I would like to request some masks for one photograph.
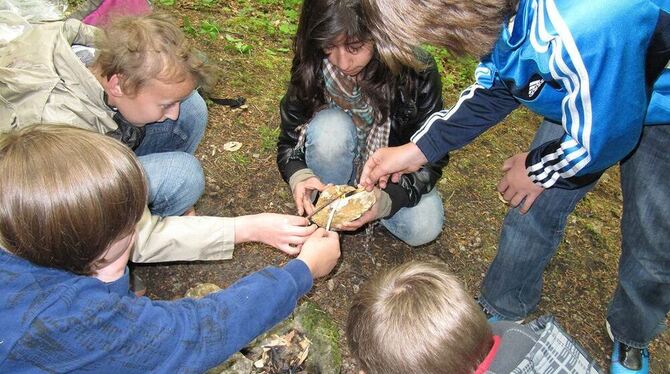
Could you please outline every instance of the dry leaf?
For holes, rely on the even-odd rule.
[[[262,358],[254,362],[254,367],[259,368],[260,368],[264,367],[265,363],[265,360]]]
[[[224,150],[227,151],[233,152],[238,150],[242,147],[242,143],[236,141],[232,141],[224,144],[223,147]]]
[[[282,337],[286,343],[287,341],[288,345],[293,339],[294,335],[295,337],[296,331],[294,330],[292,330],[283,336]]]
[[[507,205],[509,204],[509,202],[505,200],[502,194],[503,193],[498,192],[498,199],[502,202]]]
[[[303,339],[299,344],[302,349],[307,349],[311,345],[311,341],[306,337],[303,338]]]
[[[306,359],[308,355],[309,351],[309,346],[307,346],[307,348],[300,354],[298,362],[296,366],[300,366]]]

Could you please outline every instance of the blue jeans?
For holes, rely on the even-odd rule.
[[[667,150],[670,140],[670,126],[645,127],[639,147],[627,158],[621,161],[621,181],[624,199],[624,211],[622,219],[622,251],[620,260],[618,285],[608,311],[608,317],[615,339],[634,347],[643,348],[664,329],[666,314],[670,309],[670,211],[670,154]],[[539,302],[542,289],[542,277],[545,267],[556,251],[563,234],[567,218],[579,200],[594,187],[594,183],[575,190],[551,188],[544,191],[524,216],[516,209],[510,209],[504,221],[497,254],[483,281],[479,301],[491,314],[512,320],[521,319],[534,310]],[[543,121],[530,148],[563,135],[562,126]]]
[[[326,109],[317,113],[310,122],[307,130],[305,148],[306,165],[320,178],[323,183],[344,184],[352,184],[356,180],[354,162],[358,155],[357,146],[357,131],[351,117],[340,109]],[[444,209],[442,201],[435,187],[432,191],[422,196],[420,201],[416,206],[409,208],[402,208],[390,218],[380,221],[392,234],[411,246],[418,246],[429,242],[437,238],[441,231],[444,221]]]
[[[207,121],[207,107],[201,96],[196,91],[181,103],[179,116],[176,121],[169,119],[159,123],[146,124],[145,137],[135,152],[144,168],[147,176],[149,187],[149,208],[153,214],[164,216],[181,215],[195,204],[205,190],[204,174],[200,163],[193,155],[204,134]]]

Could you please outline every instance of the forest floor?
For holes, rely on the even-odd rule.
[[[290,49],[301,0],[158,0],[154,6],[174,15],[194,43],[222,73],[222,78],[212,91],[212,97],[246,97],[248,107],[236,110],[210,103],[208,129],[197,153],[206,173],[206,191],[196,208],[199,215],[233,216],[269,212],[293,214],[295,209],[288,187],[280,178],[275,162],[279,117],[279,101],[286,89],[292,56]],[[474,297],[486,270],[495,255],[502,220],[508,208],[498,198],[495,187],[501,175],[500,167],[507,157],[526,150],[540,119],[524,110],[517,110],[503,122],[466,147],[452,154],[452,160],[437,186],[443,198],[446,217],[443,233],[433,242],[418,248],[411,248],[393,237],[382,226],[377,226],[371,238],[364,233],[342,235],[342,258],[334,273],[325,280],[318,281],[307,297],[331,315],[341,329],[345,325],[349,301],[366,279],[385,268],[414,259],[443,261],[459,276]],[[534,316],[551,313],[606,369],[611,347],[605,328],[606,306],[616,284],[620,234],[621,201],[618,168],[614,167],[603,176],[594,191],[585,198],[570,217],[559,250],[545,272],[543,298]],[[150,298],[171,299],[179,297],[197,283],[212,283],[225,287],[244,275],[268,265],[281,265],[290,259],[281,252],[259,243],[237,246],[233,260],[217,262],[179,263],[135,266],[135,271],[147,282]],[[474,61],[452,59],[443,51],[433,50],[443,70],[445,106],[453,105],[460,91],[471,83]],[[666,332],[652,343],[652,373],[670,373],[670,333]],[[357,373],[356,363],[349,356],[342,333],[341,346],[344,354],[343,373]],[[234,152],[224,151],[223,144],[231,141],[242,142],[242,148]]]

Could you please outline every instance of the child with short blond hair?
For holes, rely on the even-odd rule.
[[[135,94],[152,80],[157,79],[167,83],[192,82],[197,87],[211,83],[211,67],[206,64],[201,53],[197,52],[172,18],[164,14],[156,13],[146,16],[128,16],[115,18],[96,35],[95,45],[96,53],[92,69],[106,78],[119,74],[122,91],[127,94]]]
[[[569,373],[597,373],[599,369],[578,344],[565,334],[549,315],[525,325],[505,321],[489,324],[477,303],[466,291],[459,280],[443,264],[413,261],[400,265],[380,274],[364,286],[355,297],[350,310],[346,330],[347,338],[352,355],[359,361],[362,370],[367,374],[392,374],[415,373],[430,374],[509,373],[516,369],[533,369],[525,372],[547,372],[541,368],[552,368],[559,364]]]
[[[226,289],[197,300],[154,301],[144,297],[138,298],[130,291],[127,264],[136,236],[136,225],[145,207],[147,186],[141,165],[130,149],[112,138],[82,129],[60,125],[43,125],[20,129],[0,136],[0,286],[3,302],[0,310],[0,372],[96,372],[100,373],[201,372],[218,365],[258,335],[290,314],[300,297],[310,290],[314,278],[326,275],[335,265],[340,254],[337,234],[319,229],[303,244],[301,253],[282,267],[268,267],[241,279]]]
[[[194,154],[204,134],[207,121],[207,106],[195,89],[208,81],[207,69],[199,53],[193,49],[174,19],[164,14],[156,13],[149,15],[113,18],[101,29],[73,20],[34,25],[0,48],[0,132],[39,123],[43,124],[64,123],[115,137],[135,152],[143,167],[148,183],[148,208],[139,223],[136,245],[130,260],[140,263],[153,262],[230,259],[236,243],[251,241],[263,242],[290,254],[298,254],[300,246],[315,229],[306,218],[290,215],[264,213],[233,218],[182,215],[190,212],[204,191],[205,181],[202,166]]]
[[[456,277],[447,271],[446,266],[435,263],[408,262],[380,275],[361,288],[351,307],[347,327],[347,335],[352,354],[358,359],[366,373],[470,373],[489,351],[493,342],[491,330],[487,323],[484,315],[473,299],[462,287]]]

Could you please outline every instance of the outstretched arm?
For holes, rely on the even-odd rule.
[[[274,247],[290,255],[295,255],[299,253],[302,245],[317,228],[317,226],[312,224],[304,217],[271,213],[262,213],[260,214],[235,217],[235,243],[250,242],[261,242]]]
[[[410,142],[401,146],[382,148],[376,151],[370,156],[365,164],[361,175],[360,182],[367,189],[371,191],[375,184],[379,183],[382,188],[386,187],[389,176],[393,175],[393,181],[398,182],[400,174],[415,172],[428,161],[419,148],[414,143]]]
[[[437,162],[450,152],[468,144],[478,136],[500,121],[519,105],[509,91],[501,83],[496,83],[488,89],[477,83],[463,91],[456,105],[450,109],[435,112],[414,135],[411,143],[398,147],[380,149],[366,161],[360,183],[370,190],[373,185],[381,181],[380,186],[391,176],[396,174],[393,179],[397,180],[400,173],[414,172],[427,162]]]
[[[319,229],[307,241],[300,256],[281,267],[269,267],[244,277],[225,289],[197,300],[153,301],[146,297],[138,298],[128,292],[128,274],[115,283],[106,284],[89,277],[75,276],[59,285],[60,292],[49,299],[49,295],[34,293],[33,310],[24,322],[30,326],[13,347],[11,356],[7,360],[22,362],[21,367],[27,365],[59,372],[82,371],[101,372],[203,372],[219,364],[254,338],[286,317],[293,311],[299,298],[311,289],[312,279],[328,274],[336,264],[340,254],[338,234]]]

